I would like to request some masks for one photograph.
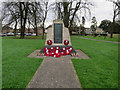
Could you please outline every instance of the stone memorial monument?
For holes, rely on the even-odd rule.
[[[49,50],[46,49],[53,49],[54,47],[55,50],[59,49],[59,52],[64,51],[65,48],[67,54],[68,52],[69,54],[66,55],[72,55],[72,54],[76,55],[75,49],[73,48],[70,40],[70,36],[68,28],[64,27],[64,24],[62,20],[58,19],[56,20],[54,20],[51,28],[48,29],[47,32],[46,40],[45,45],[40,52],[40,53],[44,53],[47,52],[48,54]],[[66,50],[69,49],[68,51]],[[45,55],[48,56],[50,55]],[[70,53],[69,52],[70,50]]]
[[[56,19],[58,20],[54,20],[51,28],[49,28],[47,32],[47,36],[45,45],[47,45],[47,40],[52,40],[53,44],[51,45],[58,45],[63,46],[64,44],[64,40],[69,40],[70,41],[70,36],[68,28],[64,27],[64,24],[62,20]],[[69,42],[68,46],[69,45],[71,45],[71,42]]]

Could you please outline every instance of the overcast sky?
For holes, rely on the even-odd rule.
[[[107,19],[112,21],[113,13],[113,6],[112,2],[110,2],[106,0],[88,0],[94,3],[94,7],[91,8],[91,12],[92,14],[91,19],[94,15],[96,17],[98,24],[99,25],[102,20]],[[45,24],[46,24],[47,27],[49,25],[52,24],[52,21],[55,17],[53,13],[48,13],[48,16]],[[88,27],[90,27],[91,24],[91,20],[86,20],[85,26]],[[6,0],[0,0],[0,2],[4,1]],[[53,2],[53,0],[48,0],[51,1]]]
[[[113,13],[113,6],[112,2],[110,2],[106,0],[88,0],[92,2],[93,2],[94,6],[94,7],[91,8],[91,12],[92,14],[91,19],[94,15],[96,17],[98,25],[99,25],[102,20],[107,19],[112,21]],[[47,25],[52,24],[52,20],[54,19],[51,19],[54,18],[53,14],[50,14],[49,12],[48,17],[46,21],[46,26],[49,26]],[[85,26],[88,27],[90,27],[91,23],[91,20],[86,20]],[[49,17],[53,17],[51,18]]]
[[[97,20],[98,24],[99,25],[102,20],[107,19],[112,21],[113,15],[113,6],[112,2],[110,2],[106,0],[92,0],[95,4],[94,8],[92,8],[91,13],[92,11],[92,16],[95,16]],[[88,21],[86,24],[86,26],[90,26],[91,22]]]

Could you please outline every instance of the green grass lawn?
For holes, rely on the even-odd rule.
[[[72,36],[71,38],[73,47],[76,49],[80,49],[86,53],[90,58],[89,60],[82,60],[72,59],[72,61],[76,70],[77,74],[79,78],[83,88],[117,88],[118,86],[118,44],[116,44],[105,42],[95,41],[83,39],[80,39],[80,38],[76,36]]]
[[[79,59],[81,60],[76,59],[72,59],[72,61],[83,88],[116,88],[118,84],[118,44],[116,44],[108,42],[93,41],[91,40],[82,39],[76,36],[72,36],[71,38],[72,44],[75,49],[80,49],[86,53],[90,58],[89,60],[85,60]],[[3,68],[2,77],[3,80],[2,83],[3,88],[25,88],[32,78],[32,77],[42,61],[42,59],[36,58],[28,58],[27,55],[28,55],[36,49],[38,49],[42,48],[45,43],[45,40],[37,39],[15,39],[4,37],[2,40],[2,70]]]
[[[105,39],[104,36],[99,37],[99,36],[94,37],[92,36],[79,36],[81,37],[93,39],[99,40],[112,41],[117,41],[118,42],[119,41],[120,43],[120,37],[116,36],[115,36],[112,38],[111,39],[108,35]]]
[[[39,49],[43,47],[45,40],[35,39],[9,39],[6,37],[5,36],[2,40],[2,88],[25,88],[32,78],[37,69],[40,65],[42,61],[42,59],[38,58],[28,58],[27,55],[28,55],[36,49]]]

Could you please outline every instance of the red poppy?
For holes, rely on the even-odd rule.
[[[60,52],[60,50],[55,50],[55,52],[56,54]]]
[[[50,54],[49,55],[53,57],[54,56],[54,52],[50,52]]]
[[[65,53],[67,54],[65,55],[69,55],[71,52],[67,49]]]
[[[67,51],[66,50],[66,48],[64,46],[61,50],[61,52]]]
[[[66,55],[66,48],[64,46],[61,50],[61,55]]]
[[[68,52],[72,52],[73,48],[72,47],[69,47],[66,49],[70,51]]]
[[[61,54],[59,53],[55,53],[53,57],[61,57]]]
[[[44,53],[49,52],[49,48],[44,48]]]
[[[56,45],[55,50],[60,50],[60,48],[61,47],[57,46]]]
[[[64,40],[64,44],[67,45],[69,44],[69,40]]]
[[[50,56],[50,55],[49,51],[48,53],[45,53],[45,56]]]
[[[55,59],[56,55],[56,54],[54,54],[53,56]]]
[[[61,55],[66,55],[65,52],[60,52]]]
[[[44,48],[44,54],[45,56],[49,56],[49,48]]]
[[[47,40],[47,44],[49,45],[52,45],[52,40]]]
[[[50,52],[54,52],[55,50],[54,46],[53,48],[52,46],[50,49]]]

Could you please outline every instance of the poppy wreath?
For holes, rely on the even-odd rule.
[[[54,57],[61,57],[60,48],[61,47],[57,46],[55,48],[55,52]]]
[[[71,53],[68,49],[65,51],[66,55],[69,55]]]
[[[60,48],[61,47],[57,46],[56,45],[55,50],[60,50]]]
[[[61,52],[66,51],[66,48],[64,46],[61,50]]]
[[[47,40],[47,44],[49,45],[52,45],[52,40]]]
[[[55,52],[56,54],[60,52],[60,47],[56,46],[55,48]]]
[[[61,57],[61,54],[59,53],[55,53],[53,57]]]
[[[44,53],[49,52],[49,48],[44,48]]]
[[[72,52],[73,48],[72,47],[69,47],[66,49],[70,51],[68,52]]]
[[[44,52],[45,56],[49,56],[49,48],[44,48]]]
[[[50,47],[50,52],[54,52],[55,50],[55,48],[54,47]]]
[[[67,45],[69,44],[69,40],[64,40],[64,44]]]
[[[61,55],[66,55],[66,54],[65,51],[66,53],[66,48],[64,46],[61,50]]]
[[[55,48],[54,47],[50,47],[49,53],[50,51],[50,56],[52,56],[53,57],[55,52]]]
[[[53,57],[54,56],[54,52],[50,52],[49,55]]]
[[[48,47],[44,48],[44,55],[47,56],[57,57],[61,57],[63,55],[70,55],[71,51],[72,53],[73,48],[71,47],[65,48],[64,46],[61,50],[59,46],[54,47],[56,48],[53,47],[47,48]]]

